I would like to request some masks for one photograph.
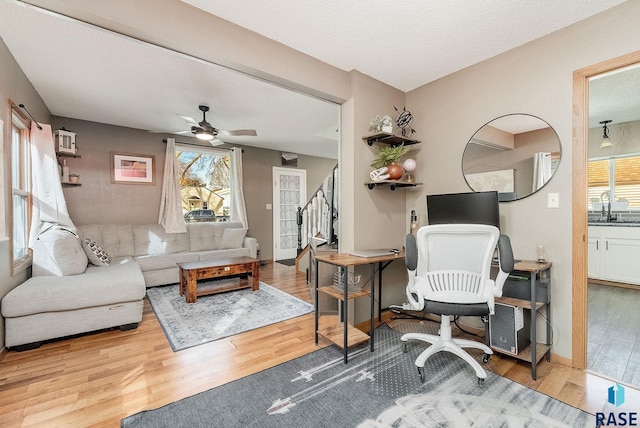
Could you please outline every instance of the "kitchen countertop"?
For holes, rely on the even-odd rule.
[[[640,227],[640,221],[633,221],[625,220],[627,221],[622,220],[624,221],[614,221],[610,222],[600,221],[588,221],[588,226],[604,226],[611,227],[609,226],[618,227]]]

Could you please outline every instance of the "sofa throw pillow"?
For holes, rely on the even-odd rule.
[[[231,249],[242,248],[244,243],[244,238],[248,229],[240,228],[225,228],[223,232],[222,241],[221,239],[220,249]]]
[[[99,266],[103,266],[110,265],[110,259],[108,255],[105,250],[100,247],[96,242],[89,238],[85,238],[83,248],[90,262],[94,265]]]
[[[83,274],[87,267],[87,257],[82,248],[81,242],[76,234],[66,229],[56,229],[55,228],[46,231],[39,235],[33,247],[32,276],[65,276]]]

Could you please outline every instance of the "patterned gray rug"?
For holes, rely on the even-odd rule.
[[[165,406],[133,415],[122,420],[120,425],[125,428],[170,427],[358,427],[366,428],[397,427],[595,427],[594,416],[490,372],[484,383],[479,386],[473,370],[459,358],[449,353],[440,353],[428,360],[425,369],[428,376],[423,384],[420,380],[413,361],[424,347],[418,344],[410,345],[407,353],[403,353],[399,333],[384,325],[376,329],[376,350],[371,354],[367,344],[351,352],[348,364],[344,365],[341,349],[332,346],[258,373]]]
[[[260,289],[254,292],[250,288],[199,297],[195,303],[187,304],[184,296],[179,295],[178,285],[148,288],[147,296],[173,350],[177,351],[282,321],[309,313],[315,309],[312,305],[260,281]]]

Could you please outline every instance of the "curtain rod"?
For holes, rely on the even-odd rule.
[[[202,148],[212,148],[217,150],[221,150],[232,151],[232,149],[228,148],[212,146],[210,147],[198,144],[183,142],[175,141],[176,145],[177,144],[192,146]],[[167,143],[167,139],[163,139],[162,142],[166,144]],[[244,152],[244,149],[242,149],[242,152]]]
[[[19,107],[25,111],[26,113],[31,119],[35,123],[39,130],[41,130],[43,129],[41,125],[38,122],[31,114],[26,108],[24,104],[19,104]]]

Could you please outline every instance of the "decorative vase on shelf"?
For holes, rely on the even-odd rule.
[[[387,133],[393,133],[393,126],[391,125],[387,125],[389,126],[383,126],[381,127],[381,131]]]
[[[397,180],[401,178],[404,174],[404,169],[398,164],[394,162],[393,162],[388,165],[387,165],[389,177],[389,179],[393,180]]]
[[[371,164],[372,167],[377,168],[385,167],[389,170],[385,173],[389,174],[388,180],[399,180],[404,174],[404,169],[397,163],[399,158],[406,154],[409,149],[403,145],[396,146],[386,145],[380,149]]]
[[[402,166],[405,171],[407,174],[406,182],[412,183],[415,182],[415,178],[413,177],[411,173],[415,170],[416,166],[416,164],[415,160],[411,159],[407,159],[403,162]]]
[[[61,181],[64,182],[69,182],[69,168],[67,164],[66,159],[63,160],[62,171],[62,176]]]

